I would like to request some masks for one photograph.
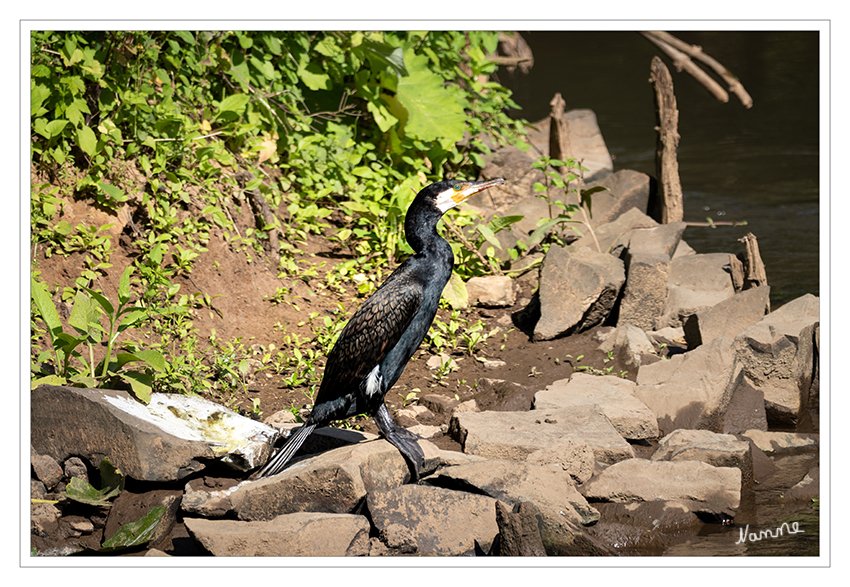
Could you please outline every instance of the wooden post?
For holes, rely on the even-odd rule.
[[[749,233],[738,241],[745,244],[746,249],[744,263],[745,274],[744,275],[744,289],[749,289],[768,284],[764,264],[761,258],[756,237],[751,233]]]
[[[555,159],[564,161],[571,157],[571,148],[568,122],[565,115],[566,104],[560,93],[556,93],[550,103],[551,108],[550,117],[549,146],[549,157]]]
[[[652,58],[650,81],[653,85],[655,92],[656,114],[658,137],[656,155],[656,169],[661,207],[661,223],[679,222],[683,220],[683,206],[682,189],[678,169],[677,152],[680,136],[678,132],[678,111],[670,72],[658,56]]]

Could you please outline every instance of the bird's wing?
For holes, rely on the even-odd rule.
[[[322,396],[329,393],[335,396],[340,393],[351,392],[351,384],[358,384],[386,355],[398,342],[419,309],[423,300],[422,289],[407,279],[389,280],[358,309],[341,333],[328,358],[322,383],[316,403],[326,399]]]

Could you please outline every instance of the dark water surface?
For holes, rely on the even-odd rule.
[[[676,72],[667,56],[636,32],[521,32],[534,52],[535,64],[529,75],[501,73],[500,81],[514,91],[514,99],[523,109],[515,114],[533,122],[548,116],[551,96],[560,91],[569,108],[589,108],[595,112],[616,169],[635,169],[655,176],[655,106],[649,76],[652,55],[661,54],[673,77],[679,112],[679,166],[684,195],[685,221],[748,221],[746,226],[708,228],[688,227],[683,238],[699,253],[725,252],[738,253],[745,249],[738,239],[750,232],[756,235],[766,268],[773,308],[808,292],[819,296],[820,214],[826,212],[826,201],[821,208],[819,184],[819,32],[773,31],[675,32],[684,41],[699,45],[738,77],[754,100],[753,108],[745,109],[734,95],[723,105],[688,74]]]

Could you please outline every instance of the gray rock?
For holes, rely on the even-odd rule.
[[[229,495],[233,510],[241,520],[269,520],[281,514],[305,511],[336,513],[352,513],[367,493],[374,490],[400,486],[408,480],[410,475],[408,465],[397,449],[384,439],[337,448],[318,455],[295,462],[282,472],[272,477],[243,483]],[[430,442],[418,441],[426,456],[425,474],[435,469],[439,462],[438,451]]]
[[[64,476],[64,471],[54,458],[46,455],[38,454],[31,452],[31,467],[37,479],[41,481],[48,490],[53,490],[60,482]]]
[[[591,197],[591,226],[596,227],[614,221],[630,210],[635,209],[643,213],[646,213],[650,192],[650,177],[643,173],[631,170],[620,170],[599,181],[590,182],[585,185],[584,190],[599,186],[608,188],[607,190],[594,193]]]
[[[519,201],[534,194],[533,184],[544,180],[542,171],[532,168],[532,159],[530,155],[512,146],[496,149],[482,171],[484,177],[502,177],[506,180],[505,184],[492,188],[481,193],[476,199],[477,205],[490,210],[501,216],[508,216],[507,211]]]
[[[511,306],[515,303],[516,297],[513,282],[510,277],[506,276],[492,275],[494,276],[476,277],[470,278],[466,283],[470,305],[486,307],[507,307]]]
[[[232,505],[230,501],[230,496],[241,484],[233,480],[220,480],[209,478],[195,478],[185,485],[181,506],[181,510],[186,513],[207,518],[219,518],[224,517],[232,511]]]
[[[626,503],[597,503],[602,520],[596,525],[586,530],[589,534],[604,544],[620,552],[655,550],[662,553],[670,539],[688,530],[695,532],[704,524],[689,506],[679,501],[649,501]]]
[[[570,332],[580,332],[601,323],[609,314],[615,303],[625,279],[625,274],[622,261],[610,255],[593,251],[587,248],[565,248],[553,244],[545,257],[540,278],[540,317],[534,329],[534,339],[539,340],[548,340]]]
[[[166,396],[156,393],[148,406],[142,404],[123,391],[64,387],[42,385],[31,392],[32,447],[39,453],[47,454],[60,461],[70,456],[78,456],[85,459],[95,469],[105,456],[127,476],[144,481],[175,481],[204,469],[209,460],[220,459],[237,468],[250,468],[267,459],[271,451],[269,444],[277,434],[274,429],[240,416],[216,404],[187,396]],[[206,413],[200,413],[203,406],[209,407]],[[192,400],[191,409],[186,407]]]
[[[802,501],[809,502],[820,497],[819,486],[820,486],[819,467],[813,467],[805,476],[802,480],[790,488],[783,496],[785,501]]]
[[[741,486],[741,470],[730,467],[714,467],[699,461],[653,461],[635,458],[622,461],[606,468],[579,489],[591,501],[615,502],[622,503],[656,501],[678,501],[688,506],[692,511],[720,516],[733,516],[740,504]]]
[[[499,528],[499,556],[540,556],[544,554],[548,556],[613,556],[613,551],[588,534],[585,529],[566,519],[560,511],[528,501],[516,503],[510,511],[502,502],[497,502],[497,521]]]
[[[694,460],[701,461],[716,467],[736,467],[741,470],[744,485],[749,485],[753,477],[753,461],[749,442],[740,440],[729,434],[719,434],[706,430],[697,430],[679,429],[669,434],[660,440],[657,448],[651,457],[652,461],[663,460],[671,461]]]
[[[735,389],[722,420],[721,432],[727,434],[738,434],[751,429],[767,430],[767,423],[764,398],[764,393],[752,385],[745,376]]]
[[[446,468],[422,481],[434,486],[463,490],[492,497],[511,506],[527,501],[561,511],[567,520],[580,525],[591,525],[599,520],[599,513],[589,505],[585,499],[575,488],[571,476],[557,465],[489,459],[485,461],[466,464]]]
[[[626,368],[630,372],[636,372],[643,362],[646,355],[655,355],[656,351],[651,339],[643,330],[630,324],[626,324],[616,328],[598,348],[604,352],[611,352]]]
[[[464,452],[481,456],[518,461],[524,461],[533,452],[553,446],[565,440],[588,443],[597,459],[608,464],[634,456],[633,449],[620,435],[607,418],[593,406],[579,406],[572,408],[547,409],[524,412],[484,412],[455,414],[451,420],[449,431],[453,438],[462,445]]]
[[[556,464],[566,471],[575,482],[580,484],[585,482],[592,476],[596,461],[595,456],[590,446],[583,442],[564,440],[550,447],[537,450],[529,454],[526,460],[530,463],[547,464]]]
[[[707,345],[703,345],[692,351],[641,367],[638,373],[635,395],[656,414],[661,434],[667,434],[678,428],[708,429],[720,433],[723,419],[734,391],[743,379],[742,370],[736,359],[731,340],[720,338]]]
[[[659,225],[656,221],[636,208],[631,208],[613,220],[595,227],[592,235],[587,233],[572,243],[570,247],[588,247],[595,250],[598,242],[600,250],[621,258],[624,248],[628,245],[633,230],[637,229],[652,228]]]
[[[185,518],[184,523],[191,536],[209,552],[216,556],[238,556],[242,557],[265,556],[285,557],[290,556],[311,556],[318,557],[361,556],[368,553],[370,524],[363,515],[305,512],[280,515],[269,521],[258,521],[212,520]]]
[[[499,530],[499,556],[546,556],[546,552],[541,538],[535,509],[521,506],[523,504],[517,504],[512,508],[497,500],[496,505],[496,519]]]
[[[670,263],[666,297],[663,313],[655,322],[655,329],[671,326],[675,327],[683,326],[688,317],[697,312],[711,307],[733,296],[735,291],[731,276],[730,255],[726,253],[712,253],[681,256],[673,259]]]
[[[584,167],[588,169],[584,177],[585,181],[590,182],[596,181],[611,174],[613,170],[613,162],[598,125],[597,117],[593,111],[588,109],[573,109],[565,112],[566,121],[569,132],[569,140],[572,157],[581,160]],[[548,154],[550,118],[548,117],[533,124],[536,130],[529,133],[529,141],[539,149],[541,153]]]
[[[70,478],[75,477],[87,482],[89,482],[88,471],[84,462],[77,457],[71,457],[65,461],[63,466],[64,476],[70,479]]]
[[[806,294],[771,313],[739,335],[735,340],[737,354],[747,376],[753,385],[764,392],[768,422],[772,425],[794,425],[803,414],[814,374],[814,332],[819,323],[819,299],[811,294]]]
[[[782,454],[808,450],[816,450],[819,445],[819,435],[815,434],[783,432],[770,432],[762,430],[748,430],[741,435],[749,439],[760,449],[768,455]]]
[[[620,304],[618,325],[631,324],[645,330],[653,330],[664,309],[667,296],[667,286],[671,260],[686,226],[683,222],[660,225],[654,228],[633,230],[624,256],[627,278]]]
[[[721,301],[714,306],[697,311],[685,319],[684,326],[684,334],[689,348],[693,349],[700,345],[709,343],[716,338],[723,337],[733,339],[749,327],[760,321],[769,310],[770,304],[769,296],[770,287],[766,285],[743,291]]]
[[[182,498],[182,491],[175,489],[160,488],[138,492],[125,488],[112,503],[103,532],[103,540],[111,539],[128,521],[136,521],[141,519],[156,507],[163,506],[165,511],[157,524],[145,538],[151,547],[164,546],[175,525]]]
[[[414,553],[420,556],[459,556],[475,552],[476,545],[488,554],[499,531],[495,517],[495,499],[486,496],[421,485],[406,485],[397,488],[371,491],[367,496],[366,503],[370,518],[381,536],[402,534],[405,538],[404,543],[415,547]]]
[[[659,436],[657,421],[653,412],[634,395],[636,384],[629,380],[614,376],[598,376],[575,372],[570,379],[557,381],[535,395],[534,410],[545,409],[566,408],[576,406],[594,406],[606,416],[617,431],[628,440],[655,438]]]

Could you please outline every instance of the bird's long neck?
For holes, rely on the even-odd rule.
[[[432,250],[448,246],[447,242],[437,233],[436,226],[442,215],[440,211],[423,205],[419,206],[415,201],[408,211],[405,220],[405,236],[410,245],[417,254],[427,253]]]

